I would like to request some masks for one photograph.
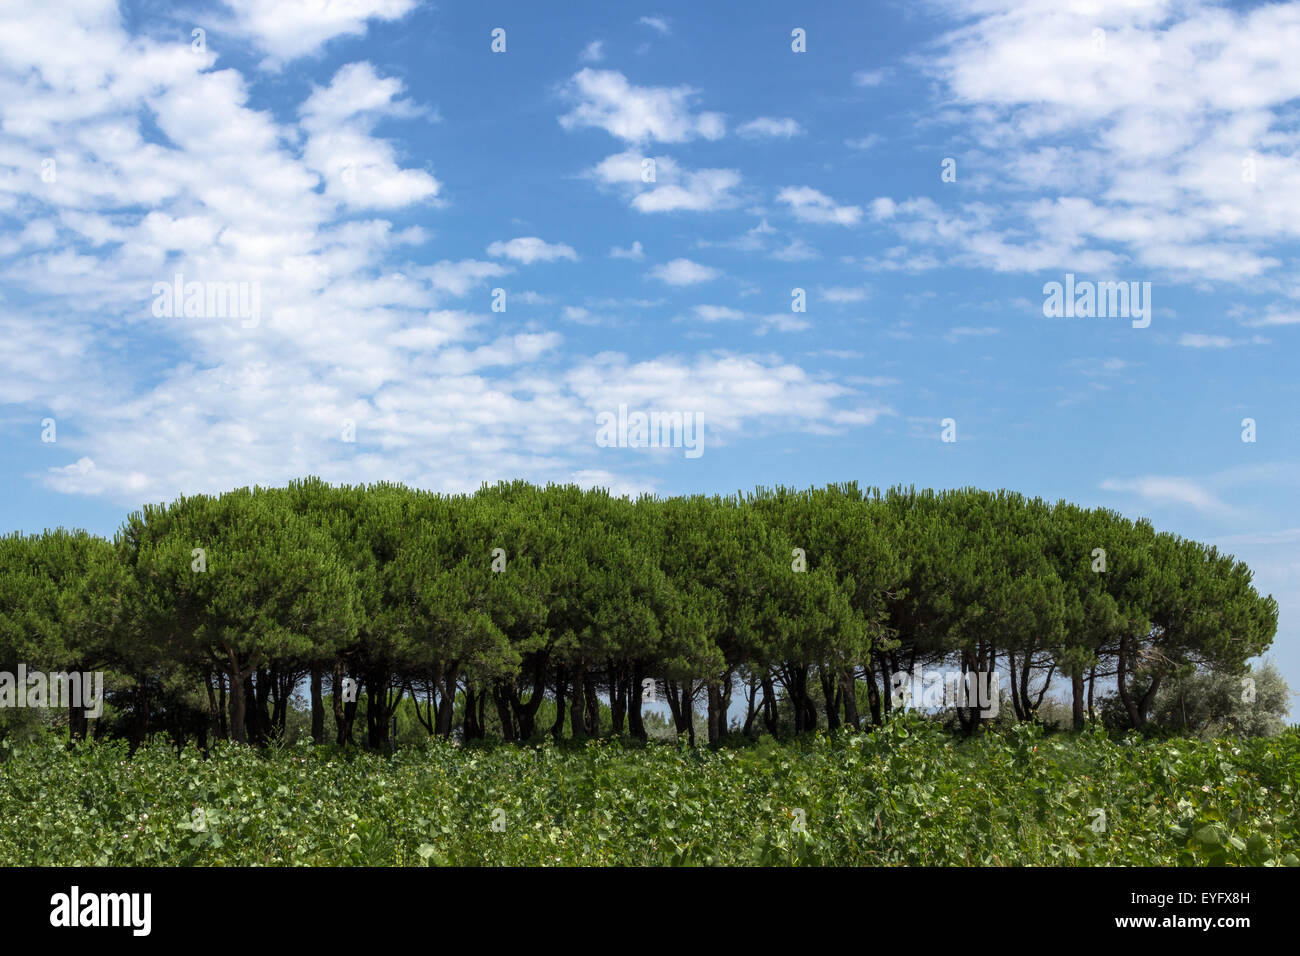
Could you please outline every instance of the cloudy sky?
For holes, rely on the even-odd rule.
[[[394,480],[452,492],[511,477],[670,493],[836,482],[998,487],[1116,509],[1238,554],[1283,607],[1275,658],[1300,689],[1300,426],[1295,341],[1300,332],[1300,4],[1037,0],[842,5],[657,3],[644,9],[609,2],[436,4],[407,0],[226,0],[220,3],[12,0],[0,29],[0,525],[6,530],[77,524],[108,535],[141,502],[315,474],[340,483]],[[599,445],[596,418],[619,407],[698,416],[704,452]],[[1046,317],[1044,284],[1073,281],[1150,283],[1149,325],[1122,316]],[[177,278],[201,292],[189,310],[166,294]],[[243,313],[206,297],[210,287],[243,293]]]

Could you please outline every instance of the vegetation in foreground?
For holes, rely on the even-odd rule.
[[[583,745],[463,746],[436,738],[390,755],[304,743],[259,749],[219,743],[205,760],[197,749],[147,743],[129,759],[126,741],[87,741],[70,749],[53,733],[24,744],[0,742],[0,865],[1154,865],[1300,865],[1300,824],[1295,791],[1300,778],[1300,729],[1256,739],[1112,739],[1099,730],[1048,735],[1031,722],[962,740],[928,720],[897,715],[868,734],[847,729],[739,748],[707,749],[594,740]]]

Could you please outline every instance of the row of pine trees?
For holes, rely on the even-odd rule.
[[[283,730],[296,690],[306,687],[316,739],[358,742],[386,747],[391,717],[406,699],[429,734],[526,740],[547,733],[583,738],[598,732],[601,705],[609,706],[613,731],[643,738],[646,699],[667,703],[677,730],[695,740],[694,711],[706,714],[709,743],[728,733],[728,712],[743,705],[745,734],[781,733],[882,721],[891,709],[891,675],[937,665],[1009,676],[1008,697],[1017,719],[1031,720],[1050,688],[1060,687],[1082,726],[1101,687],[1117,695],[1132,727],[1144,727],[1161,682],[1192,667],[1235,674],[1271,644],[1278,606],[1252,588],[1250,569],[1227,554],[1108,511],[972,489],[942,492],[835,485],[812,490],[760,489],[745,495],[627,499],[577,487],[502,483],[469,495],[443,495],[392,484],[340,488],[309,478],[288,486],[191,496],[131,513],[112,540],[66,530],[0,538],[0,666],[107,672],[120,733],[137,742],[163,728],[177,737],[261,742]],[[86,718],[74,708],[67,715],[73,737],[87,733]],[[961,717],[972,730],[981,719],[973,709]],[[554,720],[536,725],[543,700]]]

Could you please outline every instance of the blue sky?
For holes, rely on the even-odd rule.
[[[322,2],[180,4],[41,1],[6,4],[0,60],[0,527],[33,531],[65,523],[108,534],[141,502],[315,474],[340,482],[395,480],[452,492],[511,477],[673,493],[832,482],[998,487],[1116,509],[1239,555],[1282,607],[1274,658],[1300,690],[1300,437],[1294,343],[1300,327],[1296,245],[1300,232],[1300,5],[1035,0],[880,4],[702,4]],[[704,424],[704,450],[599,446],[596,417],[619,408],[696,415]],[[1151,319],[1044,316],[1045,283],[1150,282]],[[258,315],[160,308],[157,289],[180,273],[186,282],[242,284]],[[807,311],[792,311],[792,289],[803,289]]]

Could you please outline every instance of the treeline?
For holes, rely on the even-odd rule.
[[[596,734],[602,698],[609,703],[613,731],[643,738],[646,697],[667,703],[677,730],[694,741],[693,708],[705,713],[710,743],[724,736],[733,699],[746,708],[742,731],[750,736],[881,721],[892,708],[890,675],[932,665],[1010,674],[1009,700],[1017,719],[1031,720],[1053,681],[1066,682],[1076,726],[1093,714],[1098,681],[1113,686],[1132,727],[1145,726],[1162,680],[1195,667],[1233,675],[1270,645],[1277,626],[1277,604],[1254,591],[1248,566],[1217,550],[1118,515],[1001,492],[862,489],[853,484],[722,497],[620,498],[601,490],[507,482],[459,497],[385,484],[340,488],[309,478],[284,487],[185,497],[131,514],[111,542],[79,531],[0,538],[0,668],[109,672],[117,732],[138,742],[157,729],[206,744],[209,735],[259,743],[283,730],[295,688],[309,686],[312,736],[345,744],[363,738],[373,748],[388,744],[391,717],[405,698],[429,735],[483,737],[490,723],[508,740]],[[88,732],[80,709],[67,714],[73,738]],[[972,708],[959,713],[969,729],[981,719]],[[541,701],[555,719],[538,727]]]

